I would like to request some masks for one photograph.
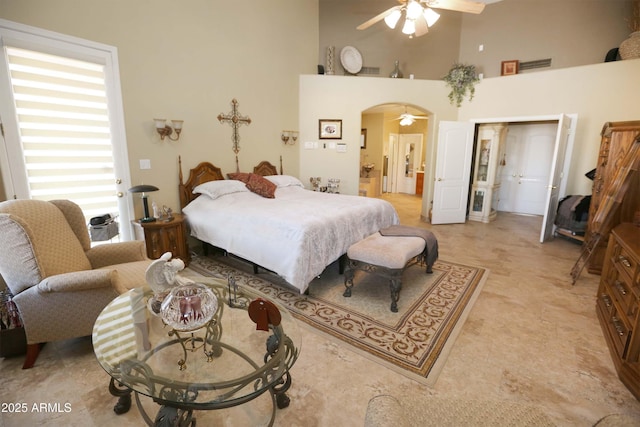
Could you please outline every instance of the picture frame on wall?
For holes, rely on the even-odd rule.
[[[513,75],[518,74],[519,68],[519,61],[517,60],[508,60],[506,61],[502,61],[501,66],[501,76]]]
[[[366,149],[366,143],[367,129],[361,129],[360,146],[361,149]]]
[[[319,119],[319,139],[342,139],[342,120],[334,119]]]

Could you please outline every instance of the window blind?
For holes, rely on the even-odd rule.
[[[115,186],[115,173],[106,94],[104,65],[7,46],[6,51],[9,64],[10,75],[31,198],[44,200],[70,199],[79,205],[87,218],[108,213],[116,216],[118,209]]]

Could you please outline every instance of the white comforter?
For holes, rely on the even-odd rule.
[[[264,198],[251,192],[242,192],[227,194],[213,199],[203,194],[183,209],[191,228],[192,236],[259,265],[278,274],[302,293],[307,289],[312,279],[319,275],[329,265],[345,253],[350,245],[381,229],[399,222],[396,211],[391,204],[383,200],[364,197],[314,192],[297,186],[277,187],[274,199]]]

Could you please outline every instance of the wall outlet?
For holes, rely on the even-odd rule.
[[[139,163],[140,165],[140,169],[143,170],[147,169],[151,169],[151,164],[150,159],[140,159]]]

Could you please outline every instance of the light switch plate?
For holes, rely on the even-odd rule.
[[[140,169],[142,170],[147,169],[151,169],[151,164],[150,159],[140,159],[139,164],[140,162]]]

